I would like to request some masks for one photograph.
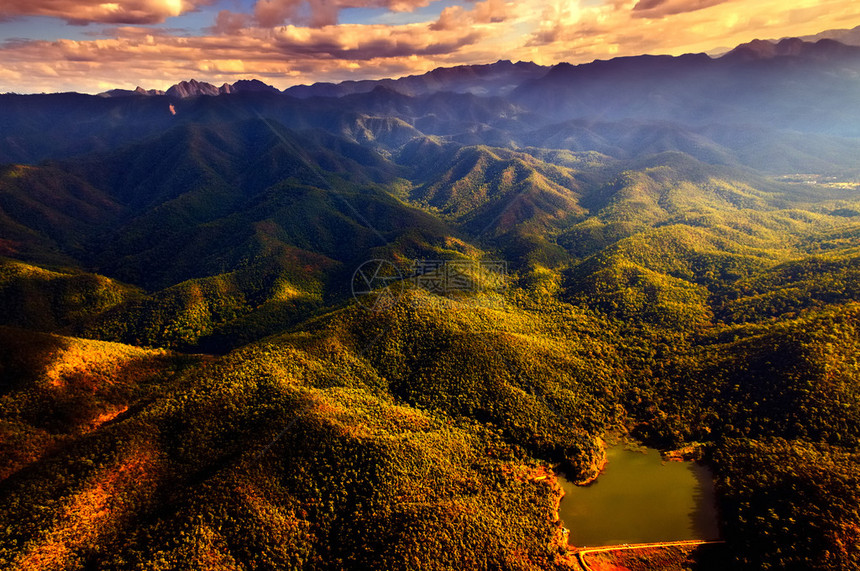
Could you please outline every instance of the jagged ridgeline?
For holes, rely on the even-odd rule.
[[[698,443],[716,475],[724,560],[697,562],[700,569],[857,569],[860,565],[858,461],[860,454],[860,119],[857,104],[860,50],[827,40],[743,45],[725,56],[641,57],[550,68],[511,62],[448,69],[405,79],[296,87],[283,94],[256,81],[220,87],[188,81],[171,90],[0,97],[0,442],[0,568],[16,569],[575,569],[557,514],[556,472],[581,482],[593,477],[601,461],[603,434],[617,431],[666,450]],[[358,267],[371,260],[390,262],[387,303],[371,306],[355,288]],[[447,267],[467,268],[458,288],[439,287]],[[491,279],[477,270],[491,263],[504,270]]]

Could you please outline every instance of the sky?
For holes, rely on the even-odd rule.
[[[712,52],[752,40],[811,35],[826,30],[851,28],[860,25],[860,2],[849,0],[208,0],[0,0],[0,92],[32,93],[66,91],[96,93],[115,88],[165,89],[182,80],[195,79],[219,85],[255,77],[279,88],[316,82],[405,76],[456,65],[490,63],[503,59],[551,65],[559,62],[580,63],[646,53],[676,55],[693,52]]]

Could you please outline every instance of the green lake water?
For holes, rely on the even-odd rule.
[[[620,446],[614,446],[607,449],[608,464],[596,481],[588,486],[577,486],[560,477],[560,482],[565,492],[560,508],[560,516],[565,527],[570,530],[569,543],[578,546],[593,546],[695,539],[719,539],[712,473],[707,467],[691,462],[664,462],[658,450],[648,449],[644,452],[627,450]]]

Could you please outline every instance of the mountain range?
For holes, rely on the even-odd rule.
[[[381,86],[405,95],[414,96],[440,92],[469,93],[484,96],[503,96],[526,84],[540,79],[550,71],[551,67],[538,65],[531,62],[515,62],[501,60],[493,64],[456,66],[449,68],[438,68],[424,74],[392,79],[349,81],[338,83],[316,83],[312,85],[298,85],[285,89],[283,93],[301,99],[316,97],[340,97],[360,93],[368,93]],[[739,46],[727,53],[715,58],[700,53],[695,62],[704,69],[712,61],[762,60],[777,57],[793,59],[793,64],[821,61],[826,64],[837,58],[855,58],[859,47],[851,40],[857,29],[826,32],[810,38],[785,38],[781,40],[756,40]],[[166,92],[139,87],[134,90],[115,89],[99,94],[104,97],[167,95],[179,99],[204,95],[212,96],[251,91],[279,92],[277,89],[258,80],[240,80],[232,84],[226,83],[219,87],[192,79],[172,86]],[[562,69],[574,67],[584,78],[596,71],[603,62],[574,66],[559,64]],[[637,61],[643,56],[637,56],[630,66],[648,74],[649,66]],[[622,62],[625,58],[611,60],[616,63]],[[842,43],[833,38],[843,38]]]
[[[558,518],[559,474],[581,484],[599,477],[609,434],[704,461],[714,474],[723,547],[677,555],[695,569],[860,569],[860,373],[860,48],[822,38],[750,42],[722,55],[643,56],[548,67],[522,62],[448,68],[408,78],[276,89],[255,79],[217,86],[191,80],[162,91],[115,90],[102,94],[0,95],[0,567],[11,569],[573,569],[577,529],[566,535]],[[666,557],[643,554],[656,569]]]
[[[589,149],[620,158],[641,152],[642,138],[618,138],[632,129],[648,129],[651,150],[679,150],[709,160],[783,172],[789,162],[799,170],[851,170],[860,120],[854,100],[857,88],[858,48],[823,39],[815,43],[783,39],[780,43],[756,42],[741,46],[717,60],[705,55],[631,57],[575,66],[560,64],[548,69],[528,64],[499,63],[434,71],[423,76],[375,82],[294,88],[283,94],[255,79],[217,88],[191,80],[173,87],[166,93],[121,92],[122,97],[96,97],[77,94],[3,95],[0,116],[6,135],[0,146],[0,161],[25,163],[106,150],[162,133],[176,124],[223,121],[264,116],[297,130],[320,129],[387,153],[399,144],[420,134],[464,144],[488,144],[522,149],[549,145],[573,151]],[[218,97],[190,96],[202,92],[226,94]]]

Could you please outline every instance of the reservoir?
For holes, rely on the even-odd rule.
[[[628,450],[621,446],[612,446],[607,449],[608,464],[595,482],[587,486],[576,486],[562,477],[558,478],[565,492],[560,507],[560,517],[565,527],[570,530],[569,543],[576,546],[597,546],[630,543],[644,543],[693,539],[710,540],[719,538],[712,474],[707,467],[691,462],[664,462],[658,450],[644,448],[640,451]]]

